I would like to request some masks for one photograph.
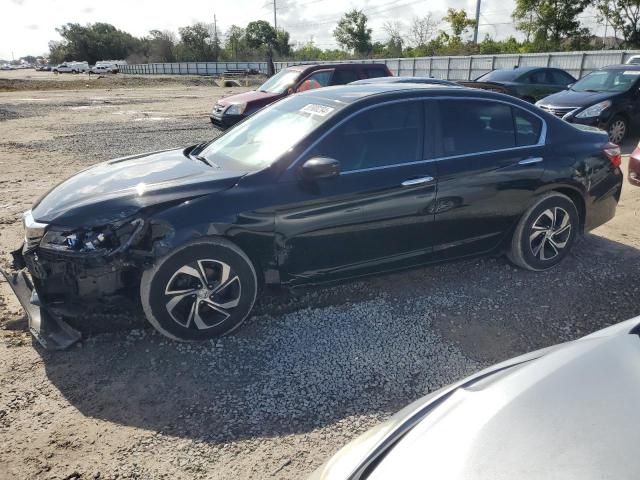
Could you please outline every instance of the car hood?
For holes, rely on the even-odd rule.
[[[32,210],[33,218],[40,222],[69,226],[95,226],[131,216],[141,209],[151,206],[184,200],[216,192],[233,186],[247,172],[229,171],[221,170],[191,158],[186,154],[189,150],[176,149],[120,158],[103,162],[82,171],[57,185],[37,201]]]
[[[539,105],[562,107],[570,107],[577,108],[589,106],[605,100],[610,99],[618,95],[610,92],[579,92],[572,90],[565,90],[548,96],[539,102]]]
[[[637,447],[640,443],[640,408],[640,338],[638,317],[579,340],[522,356],[500,364],[419,400],[343,449],[313,475],[313,479],[345,480],[351,477],[355,466],[371,461],[379,462],[367,480],[398,478],[407,480],[429,478],[460,480],[564,478],[569,479],[634,478],[638,475]],[[419,410],[423,412],[420,420],[406,427]],[[394,446],[381,449],[385,441]]]
[[[264,92],[255,90],[252,91],[241,93],[222,98],[218,100],[219,104],[226,106],[243,103],[252,104],[256,103],[261,104],[266,104],[283,96],[284,95],[268,92]]]

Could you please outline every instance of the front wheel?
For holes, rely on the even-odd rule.
[[[619,115],[615,115],[609,123],[607,130],[609,137],[609,141],[618,145],[620,145],[624,139],[627,134],[628,128],[627,122],[624,117]]]
[[[542,196],[527,210],[521,219],[514,233],[508,257],[515,265],[528,270],[541,271],[554,267],[567,255],[574,242],[579,230],[579,217],[577,209],[572,200],[565,195],[557,192],[552,192]]]
[[[190,341],[206,340],[226,334],[238,328],[250,314],[256,299],[258,283],[255,268],[245,253],[231,242],[223,239],[207,239],[187,244],[159,261],[150,269],[143,273],[140,292],[143,309],[148,320],[160,333],[175,340]]]

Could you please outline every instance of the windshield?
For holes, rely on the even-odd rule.
[[[478,81],[511,81],[515,79],[521,72],[514,70],[495,70],[481,76],[476,79]]]
[[[578,92],[620,92],[628,90],[640,76],[640,70],[628,70],[617,69],[613,70],[600,70],[591,73],[575,83],[570,89]]]
[[[208,144],[199,154],[209,162],[225,170],[254,171],[260,170],[269,166],[330,117],[337,111],[337,107],[319,103],[317,98],[304,95],[288,97],[258,112],[220,137]]]
[[[299,70],[294,70],[284,69],[271,77],[259,87],[258,91],[281,94],[285,92],[288,88],[293,85],[300,75]]]

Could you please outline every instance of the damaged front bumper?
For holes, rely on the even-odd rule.
[[[34,337],[47,349],[58,350],[67,348],[79,340],[86,331],[110,331],[109,326],[121,322],[123,316],[128,318],[139,302],[139,286],[141,269],[148,259],[148,252],[133,250],[132,244],[140,240],[144,225],[143,220],[134,220],[126,224],[130,229],[116,232],[121,236],[96,234],[69,234],[67,238],[76,242],[79,247],[66,249],[59,245],[59,237],[64,235],[64,231],[52,229],[47,225],[34,222],[28,211],[25,217],[25,241],[20,249],[12,252],[13,262],[11,272],[2,272],[29,318],[29,328]],[[40,245],[48,238],[52,248],[45,248]],[[102,242],[96,248],[93,242]]]
[[[41,304],[33,283],[25,270],[9,272],[0,269],[0,271],[12,289],[15,295],[27,314],[29,323],[29,329],[34,338],[47,350],[65,350],[81,339],[81,333],[60,319],[50,314]]]

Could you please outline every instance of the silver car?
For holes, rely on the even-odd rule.
[[[640,316],[576,340],[533,352],[496,365],[420,399],[346,446],[311,476],[312,480],[388,480],[392,479],[485,480],[525,480],[558,479],[567,480],[638,479],[640,473]]]

